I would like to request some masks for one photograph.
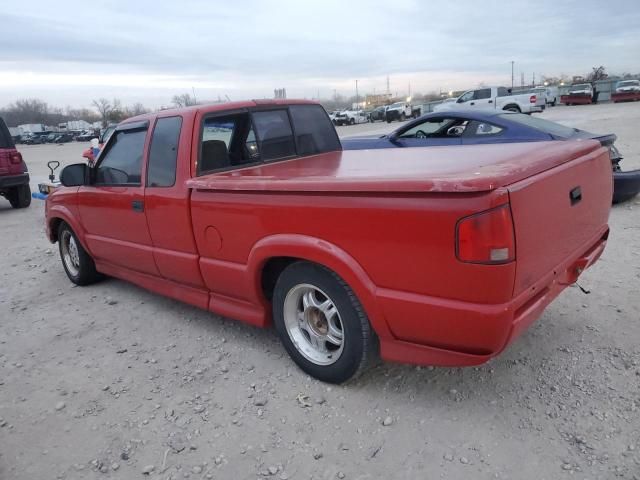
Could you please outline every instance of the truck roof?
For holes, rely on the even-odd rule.
[[[547,141],[523,143],[388,149],[339,151],[275,162],[237,170],[215,173],[191,179],[187,182],[189,187],[198,190],[266,191],[367,192],[474,192],[490,191],[516,182],[602,148],[598,141],[586,139],[571,141]]]
[[[202,112],[209,113],[229,111],[248,108],[276,106],[283,106],[305,104],[319,104],[319,102],[310,100],[298,99],[255,99],[221,103],[207,103],[186,107],[181,107],[162,110],[140,115],[126,119],[121,123],[126,123],[143,120],[150,120],[160,116],[178,115],[187,113]]]

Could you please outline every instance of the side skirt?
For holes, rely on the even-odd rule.
[[[213,293],[207,290],[181,284],[159,277],[131,270],[102,261],[96,261],[96,269],[102,273],[132,283],[152,292],[174,299],[223,316],[239,320],[262,328],[268,325],[266,310],[261,306],[257,306],[245,301]]]

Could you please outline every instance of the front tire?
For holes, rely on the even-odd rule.
[[[8,193],[7,197],[12,207],[16,209],[29,207],[31,203],[31,193],[29,185],[23,185],[16,187],[12,188]]]
[[[292,264],[285,269],[277,280],[273,297],[273,316],[276,330],[286,350],[297,365],[306,373],[322,381],[330,383],[342,383],[356,376],[366,369],[368,364],[374,356],[376,343],[374,334],[361,304],[349,286],[335,273],[321,266],[307,262],[301,261]]]
[[[103,277],[96,269],[94,261],[86,251],[69,225],[63,222],[58,229],[58,239],[60,255],[64,269],[69,279],[75,284],[81,286],[89,285],[98,281]]]

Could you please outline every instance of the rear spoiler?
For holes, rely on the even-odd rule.
[[[617,136],[614,134],[609,134],[605,135],[591,137],[595,140],[598,140],[601,144],[603,146],[608,147],[612,146],[617,139]]]
[[[613,145],[617,138],[616,134],[606,134],[608,135],[597,136],[591,137],[595,140],[598,140],[602,146],[609,148],[610,156],[612,164],[617,165],[623,158],[621,154],[618,149]]]

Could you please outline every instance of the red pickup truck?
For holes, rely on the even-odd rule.
[[[387,360],[427,365],[479,365],[504,350],[562,290],[598,259],[606,245],[612,185],[610,152],[594,140],[400,149],[342,151],[335,129],[321,105],[305,101],[249,101],[162,111],[130,119],[118,126],[92,168],[84,164],[67,165],[60,176],[63,186],[47,197],[46,227],[49,240],[58,243],[63,265],[71,281],[84,286],[106,274],[217,313],[263,327],[273,323],[289,355],[306,372],[327,382],[343,382],[362,370],[377,351]]]

